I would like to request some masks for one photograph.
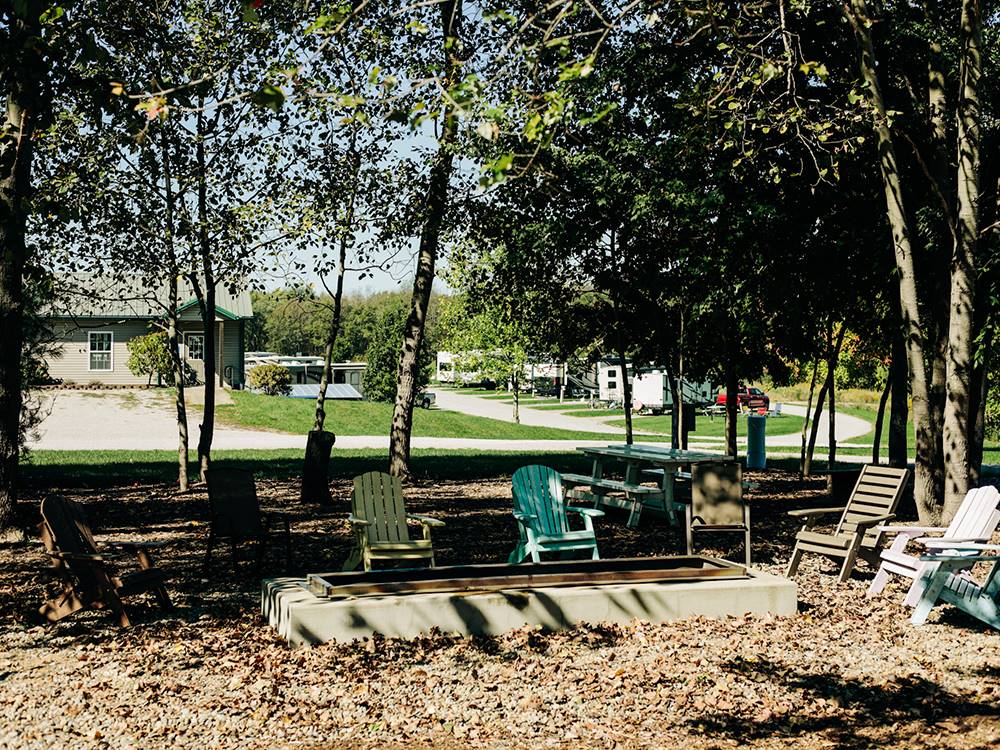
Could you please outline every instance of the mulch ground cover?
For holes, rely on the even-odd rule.
[[[103,540],[170,540],[156,561],[172,575],[169,588],[177,609],[165,614],[139,597],[130,609],[135,625],[123,631],[107,613],[79,613],[55,625],[39,625],[31,616],[52,586],[39,542],[0,549],[0,747],[195,747],[199,748],[362,747],[782,747],[990,748],[1000,746],[1000,634],[948,606],[939,606],[923,628],[909,626],[900,581],[872,601],[864,596],[871,574],[863,567],[848,584],[837,583],[833,564],[807,556],[798,575],[800,610],[794,617],[694,618],[666,624],[588,625],[553,634],[527,628],[489,639],[436,634],[408,641],[383,639],[290,650],[259,617],[259,576],[247,562],[234,575],[228,549],[223,547],[209,571],[203,570],[208,502],[201,488],[181,497],[162,484],[98,490],[60,490],[85,504],[92,525]],[[427,481],[407,488],[408,509],[447,521],[434,535],[439,564],[504,561],[518,534],[511,513],[509,478],[470,482]],[[264,575],[337,570],[349,551],[348,480],[335,484],[336,507],[327,511],[299,504],[294,481],[259,481],[262,503],[293,512],[294,562],[285,568],[279,545],[265,563]],[[796,526],[785,510],[830,505],[822,481],[800,482],[791,473],[750,473],[759,486],[752,492],[755,566],[780,574],[789,554]],[[625,513],[611,513],[596,523],[603,557],[682,554],[682,531],[647,517],[636,531],[624,528]],[[45,488],[36,488],[22,504],[31,515]],[[708,552],[740,559],[735,539],[733,548],[708,548]]]

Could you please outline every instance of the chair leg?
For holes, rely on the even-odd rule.
[[[797,545],[794,550],[786,571],[785,576],[789,578],[794,577],[798,569],[803,553],[803,552]]]
[[[749,529],[745,533],[745,564],[747,568],[751,567],[751,535]]]
[[[883,591],[890,579],[891,575],[886,569],[884,564],[881,564],[873,580],[866,593],[866,598],[871,599]]]
[[[358,567],[362,560],[360,551],[358,548],[354,548],[345,562],[342,567],[343,572],[353,571]]]
[[[850,579],[857,557],[857,551],[856,546],[852,546],[845,557],[844,560],[839,577],[840,582],[844,583]]]
[[[158,603],[162,610],[167,611],[171,611],[173,607],[168,593],[166,587],[161,585],[154,589],[154,593],[157,599]]]
[[[591,559],[597,560],[600,559],[599,552],[597,545],[595,544],[593,548]]]
[[[923,588],[923,592],[918,600],[910,619],[911,625],[923,625],[936,602],[949,574],[939,568],[932,573],[921,575],[915,582],[915,586],[918,581]]]
[[[205,559],[202,567],[206,570],[210,567],[212,554],[215,543],[215,537],[214,530],[210,530],[207,546]]]

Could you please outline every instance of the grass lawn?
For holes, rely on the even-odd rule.
[[[778,418],[769,418],[766,427],[767,435],[771,436],[797,433],[801,431],[804,418],[791,415],[786,415]],[[695,430],[689,434],[694,437],[725,437],[725,418],[718,417],[714,420],[698,415],[695,424]],[[635,430],[639,430],[669,434],[671,427],[671,418],[667,415],[659,416],[642,416],[633,418],[633,426]],[[747,420],[741,417],[738,421],[738,436],[745,437]],[[624,428],[625,423],[623,419],[609,422],[609,424]]]
[[[615,435],[524,425],[443,410],[417,408],[414,414],[413,436],[430,437],[512,439],[615,440]],[[217,414],[220,422],[249,428],[275,430],[293,434],[305,434],[311,429],[315,406],[313,400],[272,397],[235,390],[232,394],[234,404],[218,406]],[[361,401],[328,401],[327,428],[340,435],[382,435],[389,433],[393,404]]]

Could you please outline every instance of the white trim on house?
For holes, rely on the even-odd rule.
[[[185,359],[204,362],[205,344],[205,334],[203,330],[199,331],[189,331],[184,334],[185,355]],[[191,350],[190,345],[188,342],[191,337],[197,337],[201,339],[201,356],[196,358],[191,356]]]
[[[114,330],[93,330],[88,332],[87,349],[87,368],[88,372],[114,372]],[[108,349],[101,349],[95,350],[93,347],[94,336],[109,336]],[[109,367],[93,367],[93,355],[96,354],[107,354]]]

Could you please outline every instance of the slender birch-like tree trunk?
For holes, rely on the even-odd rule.
[[[622,394],[623,408],[625,419],[625,439],[627,444],[631,445],[633,442],[633,431],[631,401],[631,387],[628,378],[628,366],[626,352],[619,336],[617,353],[622,380]]]
[[[203,415],[198,444],[199,473],[202,481],[206,481],[206,473],[210,466],[214,429],[216,382],[216,349],[215,324],[216,306],[215,301],[216,285],[208,226],[209,211],[207,193],[207,168],[204,143],[207,136],[203,113],[199,112],[197,119],[196,162],[198,171],[197,190],[198,234],[198,245],[201,279],[192,274],[192,280],[198,299],[203,325],[204,344],[203,348],[204,396]]]
[[[934,491],[933,436],[929,431],[928,382],[924,352],[926,338],[919,307],[909,216],[907,212],[893,136],[889,126],[884,100],[879,82],[866,0],[851,0],[843,5],[845,14],[855,33],[859,47],[859,66],[862,79],[866,85],[869,104],[873,112],[879,150],[879,165],[883,183],[888,221],[891,228],[897,272],[900,304],[904,329],[916,434],[916,464],[914,482],[914,496],[920,521],[927,524],[935,523],[940,515]]]
[[[418,376],[419,354],[423,344],[427,312],[431,294],[442,226],[447,208],[449,185],[453,170],[453,149],[458,135],[458,118],[453,98],[444,96],[442,131],[429,181],[410,310],[405,326],[398,372],[397,388],[390,434],[390,474],[407,478],[410,474],[410,450],[413,414]],[[445,90],[454,84],[459,67],[460,40],[458,36],[463,10],[463,0],[443,0],[439,5],[443,37],[443,56],[444,72],[442,84]]]
[[[179,273],[174,242],[175,201],[172,182],[171,155],[166,128],[161,128],[161,153],[163,165],[165,188],[164,238],[166,254],[168,276],[167,336],[174,376],[176,421],[178,430],[178,486],[180,491],[185,492],[189,489],[188,463],[189,439],[185,396],[184,363],[180,353],[180,335],[178,327],[178,279]]]
[[[943,437],[944,447],[945,487],[942,523],[948,523],[960,507],[969,486],[969,427],[973,362],[973,334],[975,291],[975,254],[979,232],[980,156],[982,135],[979,85],[982,72],[982,21],[979,0],[963,0],[961,18],[960,92],[957,110],[957,224],[952,255],[947,372],[947,396],[945,404]]]
[[[813,362],[812,372],[805,416],[803,422],[801,433],[801,446],[800,457],[799,480],[805,479],[806,473],[807,438],[818,372],[819,356]]]

